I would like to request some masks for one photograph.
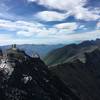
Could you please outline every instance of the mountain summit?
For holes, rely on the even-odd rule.
[[[51,74],[51,73],[48,69],[48,68],[40,58],[37,54],[37,57],[36,55],[32,57],[31,57],[25,53],[26,52],[19,49],[18,50],[14,44],[12,47],[12,48],[6,50],[5,53],[2,53],[1,49],[0,52],[0,99],[3,100],[79,100],[79,99],[76,94],[69,89],[55,74],[55,76]]]

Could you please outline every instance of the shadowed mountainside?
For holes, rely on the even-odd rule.
[[[71,89],[66,86],[56,75],[52,75],[51,71],[48,70],[48,68],[40,58],[39,56],[34,56],[33,58],[27,55],[24,51],[17,49],[15,47],[7,50],[6,49],[6,54],[2,54],[2,50],[0,56],[0,99],[3,100],[80,100],[78,96],[71,91]]]
[[[57,75],[68,87],[72,88],[73,91],[78,94],[79,97],[80,95],[81,100],[99,100],[100,98],[100,50],[98,49],[93,50],[92,52],[84,53],[84,56],[86,60],[84,63],[79,60],[80,59],[76,59],[72,62],[69,62],[50,67],[50,69],[54,75]]]

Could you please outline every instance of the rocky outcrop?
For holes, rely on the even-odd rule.
[[[7,52],[6,57],[4,57],[1,59],[0,68],[0,99],[3,100],[79,100],[79,99],[76,94],[69,89],[56,75],[52,75],[48,68],[41,59],[37,57],[33,58],[25,54],[25,52],[23,52],[17,49],[9,49],[9,50],[5,52]]]

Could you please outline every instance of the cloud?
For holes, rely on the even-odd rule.
[[[53,26],[48,28],[44,25],[40,23],[36,22],[31,23],[31,22],[22,21],[18,21],[2,20],[1,18],[0,23],[0,28],[5,30],[15,32],[18,37],[19,38],[14,37],[16,38],[12,37],[15,35],[8,34],[4,35],[4,34],[1,35],[0,33],[0,41],[1,45],[4,44],[9,44],[13,43],[11,42],[20,44],[29,43],[45,44],[48,43],[46,44],[53,43],[51,44],[61,43],[65,43],[72,42],[70,43],[77,41],[81,41],[86,40],[99,38],[100,36],[100,30],[98,29],[93,31],[87,32],[81,32],[77,34],[76,35],[77,30],[80,24],[79,24],[75,22],[67,23],[63,23],[57,24]],[[84,25],[82,25],[79,27],[84,28]],[[73,34],[70,34],[71,33]]]
[[[70,22],[72,23],[63,23],[54,25],[55,29],[56,27],[58,31],[58,34],[68,34],[76,32],[74,31],[78,29],[78,24],[74,22]]]
[[[10,9],[6,4],[5,2],[1,0],[0,3],[0,11],[4,11],[5,12],[9,10]]]
[[[57,35],[59,36],[56,36],[56,38],[58,41],[59,43],[59,39],[61,43],[68,43],[66,42],[71,43],[75,43],[77,41],[81,41],[79,42],[87,40],[92,40],[98,38],[100,38],[100,30],[95,30],[93,31],[87,32],[75,34],[64,34],[61,36]]]
[[[38,13],[34,16],[37,18],[44,21],[61,21],[65,19],[67,19],[65,18],[69,15],[67,13],[65,14],[59,13],[55,11],[43,11]]]
[[[66,23],[56,24],[55,27],[59,29],[64,29],[73,30],[77,29],[77,25],[78,26],[76,22],[72,22],[70,23]]]
[[[44,25],[37,22],[33,22],[33,23],[25,21],[17,21],[3,20],[1,18],[0,23],[0,29],[3,29],[7,31],[11,31],[16,33],[16,35],[24,37],[29,37],[33,36],[44,37],[44,38],[50,35],[51,34],[53,34],[57,32],[56,28],[50,27],[52,28],[46,28]]]
[[[100,21],[98,22],[97,23],[96,28],[99,29],[100,29]]]
[[[79,29],[81,29],[85,28],[85,25],[81,25],[80,24]]]
[[[13,43],[14,44],[32,44],[33,43],[38,44],[38,43],[37,39],[35,42],[34,40],[36,39],[32,40],[34,39],[19,39],[7,38],[3,38],[2,41],[0,37],[0,46],[3,45],[9,45]]]
[[[53,9],[65,10],[65,11],[78,6],[81,5],[79,6],[84,6],[86,4],[86,0],[75,0],[75,2],[72,1],[74,0],[58,0],[60,1],[56,0],[27,0],[31,2],[36,2],[41,5],[45,5],[43,6],[48,7],[50,8]]]
[[[2,45],[7,44],[7,42],[13,37],[11,35],[7,34],[0,34],[0,45]]]
[[[42,27],[43,27],[42,24],[35,22],[34,23],[23,21],[16,21],[12,22],[14,21],[4,20],[0,20],[0,29],[4,29],[9,31],[13,31],[17,33],[17,35],[21,35],[29,37],[33,35],[34,35],[39,32]]]
[[[36,2],[36,0],[26,0],[29,2]]]
[[[5,45],[14,43],[17,44],[15,43],[20,44],[25,44],[29,43],[28,44],[30,43],[33,44],[31,43],[36,44],[53,44],[64,43],[68,44],[66,43],[70,44],[68,43],[74,43],[78,41],[81,41],[79,42],[86,40],[92,40],[100,37],[100,30],[94,30],[94,31],[82,33],[76,34],[67,34],[57,35],[53,35],[53,37],[41,38],[36,38],[32,39],[34,38],[20,39],[13,39],[12,37],[8,37],[2,36],[2,38],[0,38],[1,39],[3,38],[4,40],[0,40],[0,45]]]
[[[64,34],[71,33],[78,28],[78,24],[74,22],[72,23],[67,23],[57,24],[53,26],[48,28],[44,25],[37,22],[32,22],[34,23],[23,21],[17,21],[3,20],[1,18],[0,23],[0,28],[3,29],[10,31],[17,32],[15,33],[19,36],[31,37],[32,36],[45,37],[43,38],[47,37],[51,37],[58,34]]]
[[[100,8],[97,9],[95,8],[90,9],[88,6],[86,9],[85,5],[87,4],[87,0],[74,0],[76,1],[70,0],[28,0],[31,2],[35,2],[40,5],[42,5],[52,10],[55,9],[57,9],[65,12],[63,13],[66,15],[67,13],[67,16],[62,16],[64,15],[62,14],[63,15],[59,14],[57,18],[60,20],[62,20],[68,17],[69,16],[74,16],[76,19],[81,20],[89,21],[94,20],[100,19],[100,14],[99,16],[100,12]],[[38,18],[43,19],[47,21],[53,20],[52,19],[54,20],[55,19],[56,21],[56,18],[53,19],[53,17],[54,15],[54,18],[57,14],[57,12],[56,12],[51,13],[52,12],[50,11],[43,11],[45,12],[40,12],[39,15],[43,17],[42,18],[40,17]],[[48,20],[44,18],[47,18],[48,15]],[[50,17],[50,12],[52,15]],[[62,19],[59,19],[60,18]]]
[[[86,8],[80,7],[75,7],[77,8],[73,11],[72,12],[72,16],[73,14],[75,18],[81,20],[90,21],[94,21],[98,19],[100,19],[100,14],[99,16],[100,11],[99,10],[97,14],[96,11],[97,10],[92,10],[92,11]]]
[[[15,20],[21,20],[25,19],[26,16],[23,16],[19,14],[16,14],[19,12],[16,11],[18,6],[20,9],[23,9],[17,5],[19,4],[16,5],[15,3],[14,5],[12,0],[0,0],[0,19],[3,18],[1,19]],[[24,5],[25,0],[21,0],[23,1],[17,1],[19,2],[23,2],[23,5],[21,6],[25,6]],[[14,1],[16,2],[17,0]]]
[[[18,30],[17,35],[22,36],[29,37],[33,35],[33,33],[32,32],[24,31],[19,31]]]

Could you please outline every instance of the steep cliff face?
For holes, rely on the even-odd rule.
[[[77,94],[75,94],[56,76],[51,74],[51,73],[48,69],[48,68],[40,58],[35,56],[34,58],[31,57],[25,54],[26,53],[19,50],[11,50],[13,49],[9,50],[8,49],[9,53],[7,51],[6,57],[3,57],[0,62],[0,99],[3,100],[79,100],[79,97],[78,99]]]
[[[86,60],[84,63],[82,62],[78,59],[76,59],[72,62],[61,64],[60,64],[56,66],[52,66],[50,69],[54,75],[57,75],[61,80],[65,82],[67,86],[68,86],[73,89],[72,90],[78,94],[79,97],[80,95],[81,100],[99,100],[100,98],[100,50],[98,49],[93,50],[92,52],[84,53],[84,56]]]

